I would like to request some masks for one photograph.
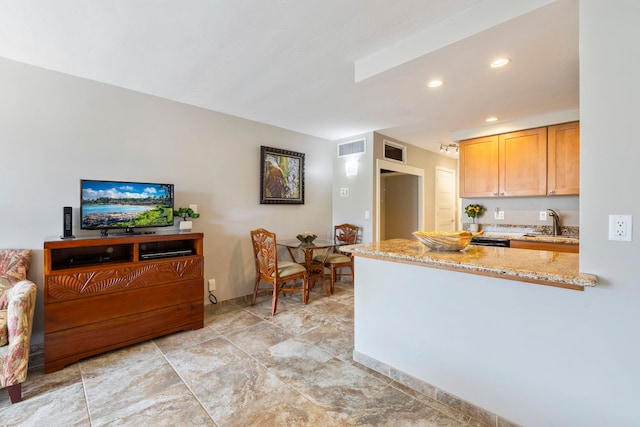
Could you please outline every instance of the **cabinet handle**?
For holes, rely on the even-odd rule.
[[[504,196],[506,194],[504,192],[500,192],[500,196]]]
[[[498,195],[498,192],[493,192],[493,195],[496,196]]]
[[[550,189],[549,194],[554,194],[555,192],[555,190],[551,190]]]

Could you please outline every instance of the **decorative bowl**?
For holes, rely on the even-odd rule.
[[[465,249],[469,244],[474,234],[467,231],[443,232],[431,232],[417,231],[412,233],[419,241],[431,249],[437,251],[459,251]]]
[[[301,243],[308,244],[312,243],[317,237],[317,235],[304,233],[305,234],[298,234],[296,237]]]

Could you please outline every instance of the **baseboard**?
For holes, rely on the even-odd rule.
[[[504,418],[494,413],[462,399],[448,392],[401,371],[371,357],[354,350],[353,353],[353,360],[415,391],[455,409],[488,426],[505,427],[520,427],[520,425]]]

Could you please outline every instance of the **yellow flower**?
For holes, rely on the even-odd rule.
[[[483,213],[485,209],[482,205],[475,204],[471,204],[465,207],[465,213],[466,213],[468,217],[473,218],[479,217]]]

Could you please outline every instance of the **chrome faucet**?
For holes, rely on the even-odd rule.
[[[548,209],[547,211],[549,216],[551,216],[553,220],[553,236],[557,236],[561,234],[560,225],[560,218],[558,213],[552,209]]]

